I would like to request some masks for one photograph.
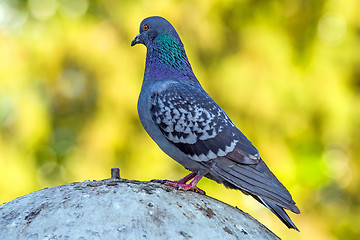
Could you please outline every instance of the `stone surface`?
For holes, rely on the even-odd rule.
[[[157,183],[142,182],[119,179],[111,179],[99,181],[88,181],[44,189],[13,200],[0,206],[0,239],[111,239],[258,239],[280,239],[253,218],[240,210],[210,197],[191,192],[185,192]]]

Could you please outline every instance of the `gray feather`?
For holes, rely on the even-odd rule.
[[[253,165],[235,164],[229,167],[229,160],[219,158],[214,161],[212,170],[214,170],[209,174],[212,174],[230,183],[229,187],[234,188],[238,188],[247,193],[253,195],[257,195],[282,207],[290,210],[296,213],[300,213],[294,202],[290,194],[287,190],[278,180],[272,173],[265,164],[262,160],[257,164]]]

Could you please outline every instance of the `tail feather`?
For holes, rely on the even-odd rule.
[[[274,175],[261,159],[259,163],[250,165],[235,163],[225,158],[218,158],[216,162],[212,166],[212,171],[208,174],[206,176],[220,183],[222,183],[226,186],[232,188],[239,189],[246,194],[250,195],[269,209],[288,227],[299,231],[285,211],[284,208],[298,214],[300,212],[288,191]]]
[[[278,187],[268,181],[258,181],[244,174],[244,170],[240,173],[232,168],[225,167],[219,166],[215,166],[214,169],[216,172],[221,173],[221,176],[225,178],[225,179],[239,188],[248,192],[252,193],[256,193],[256,194],[272,200],[273,201],[277,202],[285,207],[291,208],[291,200],[290,202],[287,195],[280,191],[284,189],[277,189]]]
[[[295,214],[300,212],[287,189],[283,186],[267,167],[263,161],[259,162],[256,166],[254,165],[248,165],[236,164],[232,166],[228,166],[225,161],[218,161],[213,167],[212,169],[218,177],[218,182],[224,183],[224,180],[230,183],[234,188],[240,189],[252,195],[259,196],[267,200],[275,203],[282,207],[294,212]],[[258,172],[257,174],[254,174],[254,170]],[[262,177],[259,176],[261,172]]]
[[[300,232],[298,228],[297,228],[283,208],[271,202],[263,200],[262,198],[255,196],[253,196],[254,198],[265,206],[269,209],[290,229],[294,229]]]

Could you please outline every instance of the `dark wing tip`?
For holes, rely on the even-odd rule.
[[[291,211],[297,214],[300,214],[300,211],[298,207],[294,204],[294,209],[292,210]]]
[[[283,208],[276,204],[265,200],[260,197],[252,195],[253,197],[265,206],[270,210],[290,229],[294,229],[299,232],[300,232],[298,228],[296,226],[292,221],[288,215]],[[300,212],[298,208],[295,206],[298,211]]]

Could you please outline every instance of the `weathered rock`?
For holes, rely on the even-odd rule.
[[[88,181],[44,189],[13,200],[0,206],[0,239],[120,239],[258,239],[280,239],[253,218],[240,210],[210,197],[191,192],[185,192],[157,183],[133,181],[112,178],[108,180],[98,181]]]

